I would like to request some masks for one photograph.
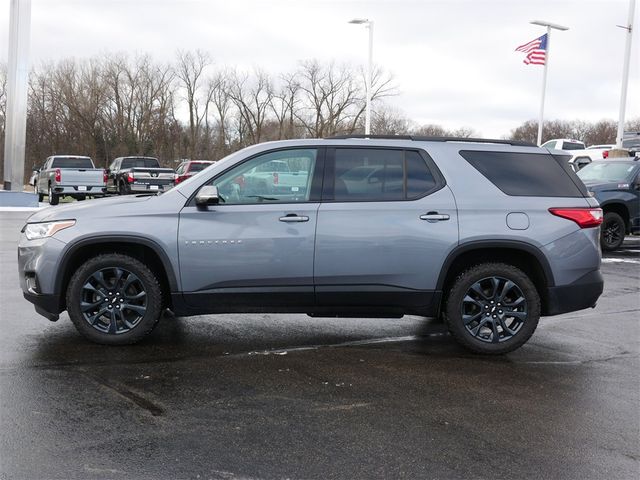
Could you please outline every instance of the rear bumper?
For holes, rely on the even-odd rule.
[[[82,195],[89,195],[93,196],[105,194],[107,188],[103,185],[90,185],[85,187],[85,190],[80,190],[78,186],[53,186],[52,189],[54,193],[61,195],[69,196]]]
[[[128,184],[129,191],[138,193],[138,192],[142,193],[143,192],[147,193],[162,192],[168,190],[174,186],[173,182],[169,183],[163,184],[140,184],[132,183]]]
[[[603,291],[604,281],[600,270],[594,270],[570,284],[566,285],[547,288],[546,303],[546,308],[542,315],[550,316],[584,309],[594,307],[598,299]]]

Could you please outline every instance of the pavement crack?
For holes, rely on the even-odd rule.
[[[115,384],[103,378],[93,374],[83,369],[79,369],[80,373],[97,384],[108,389],[139,407],[148,412],[153,416],[162,416],[164,413],[164,409],[151,401],[121,385]]]

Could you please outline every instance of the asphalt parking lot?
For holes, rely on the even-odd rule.
[[[604,257],[605,292],[596,308],[541,320],[537,331],[526,346],[506,356],[489,358],[473,355],[460,348],[436,321],[417,317],[397,319],[314,319],[301,315],[228,315],[165,319],[149,338],[139,345],[121,348],[93,345],[80,338],[64,313],[56,324],[41,318],[23,298],[17,281],[16,242],[27,212],[0,212],[0,326],[0,479],[68,479],[395,478],[468,479],[472,478],[631,479],[640,475],[640,361],[640,237],[628,238],[623,250]]]

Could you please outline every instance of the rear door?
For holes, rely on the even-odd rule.
[[[323,198],[318,214],[315,260],[315,278],[317,301],[323,307],[344,306],[367,309],[377,305],[404,307],[428,307],[432,299],[440,269],[449,251],[458,241],[457,212],[453,196],[437,168],[426,152],[415,150],[372,148],[332,148],[327,150]]]
[[[180,272],[185,300],[189,306],[210,312],[239,310],[244,312],[252,306],[257,311],[304,311],[314,303],[313,278],[314,241],[322,178],[323,149],[298,147],[276,150],[260,154],[230,168],[207,184],[218,186],[220,204],[203,209],[191,202],[180,212],[179,239]],[[272,190],[271,184],[249,181],[252,172],[263,164],[274,160],[281,160],[306,173],[309,180],[303,187],[291,187],[288,192]]]

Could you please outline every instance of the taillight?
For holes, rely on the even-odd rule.
[[[604,150],[602,153],[602,158],[604,159],[608,158],[609,154],[609,151],[608,150]]]
[[[127,179],[128,183],[133,183],[135,180],[133,172],[128,172],[127,175]]]
[[[603,212],[601,208],[591,208],[587,207],[585,208],[550,208],[549,211],[553,215],[571,220],[578,224],[582,228],[598,227],[603,222]]]
[[[273,181],[276,186],[279,182],[279,176],[278,172],[273,172]]]
[[[56,182],[61,182],[61,171],[58,167],[55,171],[54,177]]]
[[[106,170],[103,170],[103,182],[106,184],[108,180],[108,174]]]
[[[180,183],[190,177],[188,176],[190,175],[181,175],[176,177],[175,182],[176,184]]]

